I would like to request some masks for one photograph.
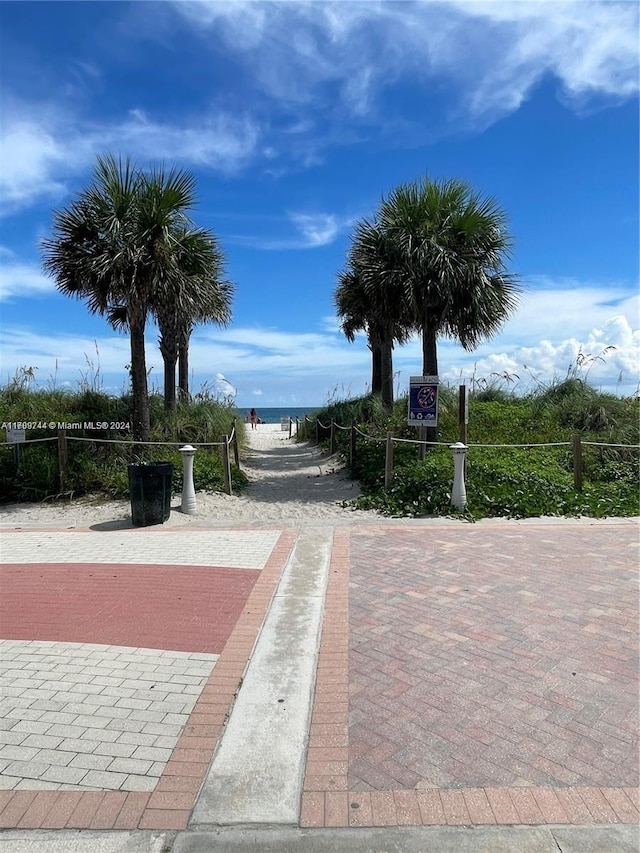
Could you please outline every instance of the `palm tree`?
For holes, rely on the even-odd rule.
[[[407,341],[411,332],[410,318],[406,313],[402,290],[390,267],[385,237],[376,224],[365,219],[357,224],[349,251],[347,269],[338,275],[339,283],[334,294],[334,298],[343,331],[349,341],[354,341],[356,331],[365,330],[372,355],[372,393],[379,393],[384,405],[389,408],[393,405],[393,377],[392,354],[394,342],[403,343]]]
[[[373,394],[382,394],[384,384],[382,374],[382,353],[383,345],[372,321],[373,307],[361,283],[354,272],[346,270],[339,274],[339,283],[334,294],[334,300],[342,331],[351,343],[355,340],[356,333],[363,330],[366,334],[368,347],[372,355],[372,369],[371,390]]]
[[[233,284],[227,280],[217,281],[216,286],[206,289],[201,295],[203,299],[197,310],[190,315],[184,314],[179,318],[178,327],[178,387],[180,399],[186,401],[190,399],[189,388],[189,366],[188,357],[190,338],[195,325],[201,323],[214,322],[220,325],[227,325],[230,319],[230,307],[234,289]]]
[[[440,336],[455,338],[466,350],[473,350],[483,339],[492,337],[517,307],[520,288],[515,277],[506,272],[506,262],[513,242],[507,232],[507,217],[493,198],[483,199],[461,180],[432,181],[425,177],[424,181],[398,186],[381,205],[376,220],[387,241],[387,252],[397,280],[403,288],[407,308],[422,337],[424,375],[438,375],[437,340]]]
[[[214,322],[224,326],[231,320],[231,305],[234,289],[231,283],[221,279],[224,262],[224,257],[213,234],[203,229],[185,229],[176,235],[175,257],[176,274],[164,291],[156,295],[152,309],[157,320],[160,334],[159,344],[164,363],[164,403],[166,411],[174,409],[176,401],[176,365],[182,348],[186,360],[190,334],[195,322]]]
[[[149,313],[174,286],[181,273],[180,253],[176,251],[176,236],[191,225],[187,213],[195,201],[195,177],[186,171],[157,167],[148,172],[135,168],[129,159],[122,161],[109,155],[98,158],[92,182],[66,209],[54,212],[53,237],[43,242],[44,268],[55,278],[59,291],[86,300],[90,311],[107,316],[118,310],[126,311],[126,326],[130,333],[133,437],[138,441],[149,441],[150,423],[144,336]]]

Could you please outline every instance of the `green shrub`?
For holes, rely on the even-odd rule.
[[[468,504],[466,512],[471,517],[501,516],[522,517],[549,515],[627,516],[640,514],[640,491],[638,487],[638,444],[640,440],[640,401],[636,398],[621,399],[594,391],[579,380],[569,380],[525,398],[496,399],[494,394],[475,395],[470,402],[466,487]],[[451,452],[444,448],[430,450],[424,462],[419,460],[416,445],[394,444],[394,480],[390,490],[384,491],[384,441],[370,442],[360,438],[351,475],[360,481],[362,496],[353,503],[360,508],[375,509],[391,515],[412,516],[451,514],[450,493],[454,477]],[[392,429],[395,437],[417,438],[415,429],[406,425],[406,399],[399,401],[384,422],[362,425],[369,434],[382,438],[386,429]],[[457,440],[457,394],[453,389],[442,389],[438,431],[439,440],[449,444]],[[571,438],[577,432],[595,445],[583,444],[584,479],[582,492],[574,489]],[[475,445],[517,445],[562,443],[566,446],[484,448]],[[348,459],[348,440],[338,433],[339,446]],[[607,443],[627,446],[599,446]]]
[[[175,467],[175,491],[181,490],[182,460],[176,447],[157,445],[148,446],[134,445],[126,431],[84,429],[67,432],[68,467],[63,491],[59,485],[57,441],[30,443],[20,447],[18,466],[14,460],[13,447],[0,446],[0,492],[2,501],[30,501],[90,494],[111,498],[128,498],[128,466],[131,462],[171,460]],[[0,390],[0,409],[3,421],[58,423],[114,422],[131,423],[131,396],[112,397],[90,387],[83,387],[76,394],[67,389],[31,390],[28,371]],[[231,435],[236,415],[233,406],[206,398],[179,404],[174,412],[165,413],[162,397],[152,393],[149,398],[152,421],[152,441],[186,444],[219,443],[222,435]],[[195,457],[194,478],[196,489],[223,490],[222,466],[216,450],[199,449]],[[232,486],[237,494],[247,483],[247,477],[232,465]],[[27,431],[27,440],[50,438],[57,432],[48,428]],[[244,423],[238,418],[236,425],[240,446],[246,441]]]

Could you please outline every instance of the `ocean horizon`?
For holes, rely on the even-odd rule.
[[[256,412],[262,423],[269,424],[273,424],[280,423],[282,418],[302,419],[304,416],[320,410],[322,405],[311,407],[293,405],[289,407],[261,407],[255,406]],[[236,407],[237,414],[244,420],[247,419],[250,411],[252,407]]]

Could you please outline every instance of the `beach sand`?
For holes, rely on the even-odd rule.
[[[241,457],[241,467],[250,479],[250,485],[241,496],[200,492],[196,493],[197,513],[190,515],[180,512],[181,495],[174,495],[170,517],[164,526],[199,525],[268,522],[272,520],[314,520],[329,519],[333,522],[379,518],[374,513],[343,508],[342,503],[359,496],[358,482],[351,480],[338,455],[331,457],[310,443],[298,443],[276,424],[261,424],[253,431],[246,425],[248,447]],[[106,501],[89,497],[68,501],[0,505],[0,528],[40,527],[81,528],[96,526],[101,529],[131,526],[131,508],[129,499]]]

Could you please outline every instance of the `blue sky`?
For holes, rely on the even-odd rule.
[[[510,267],[526,287],[519,310],[498,336],[469,354],[444,339],[439,346],[440,376],[445,381],[495,380],[506,372],[520,390],[564,376],[578,358],[597,387],[629,394],[637,390],[640,369],[638,203],[638,5],[630,2],[337,2],[182,2],[5,2],[0,4],[2,120],[0,234],[0,379],[3,383],[21,367],[35,367],[38,385],[77,383],[99,369],[98,381],[107,392],[120,393],[127,381],[128,341],[79,303],[62,296],[40,270],[39,241],[50,232],[52,209],[62,207],[89,181],[97,153],[132,155],[142,165],[163,161],[193,170],[199,182],[195,222],[216,231],[227,258],[227,275],[237,285],[230,327],[197,327],[191,344],[192,389],[234,390],[239,406],[304,406],[365,392],[370,378],[370,359],[364,338],[349,345],[337,328],[332,297],[355,221],[370,214],[396,184],[424,177],[465,179],[483,194],[495,196],[508,214],[515,245]],[[402,390],[422,366],[418,339],[395,350],[396,388]],[[147,354],[152,386],[161,387],[162,369],[155,328],[149,325]]]

